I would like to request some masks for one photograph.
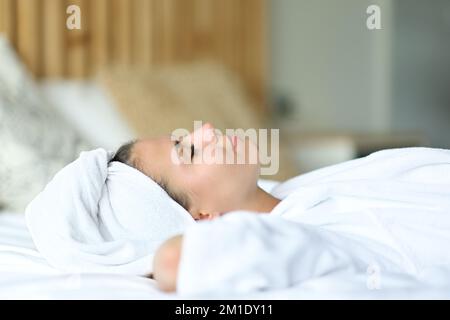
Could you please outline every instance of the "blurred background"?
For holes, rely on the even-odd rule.
[[[419,146],[450,148],[450,41],[450,0],[92,0],[0,0],[0,143],[8,147],[0,159],[0,177],[3,187],[0,191],[0,204],[20,208],[59,168],[76,157],[80,150],[96,147],[114,149],[133,137],[166,134],[179,127],[192,129],[194,120],[210,121],[219,128],[279,128],[281,141],[279,174],[268,178],[281,179],[388,148]],[[366,25],[368,5],[378,5],[381,11],[381,30],[369,30]],[[75,12],[65,10],[72,4],[80,8],[81,29],[69,30],[65,23]]]

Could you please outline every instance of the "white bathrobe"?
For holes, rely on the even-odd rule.
[[[269,215],[240,212],[235,212],[215,221],[200,223],[188,228],[185,234],[178,278],[178,292],[186,294],[199,294],[207,292],[224,292],[243,293],[300,286],[310,280],[333,275],[337,277],[352,275],[363,275],[372,282],[363,285],[388,288],[397,285],[399,281],[383,282],[379,279],[391,279],[393,275],[400,275],[410,280],[406,284],[413,287],[417,283],[433,285],[450,285],[450,150],[418,148],[383,150],[363,158],[318,170],[292,179],[280,184],[271,190],[272,195],[282,200]]]

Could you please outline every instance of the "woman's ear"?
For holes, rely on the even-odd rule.
[[[195,218],[193,219],[198,220],[211,220],[216,218],[220,216],[220,213],[214,212],[215,213],[203,212],[199,212]]]

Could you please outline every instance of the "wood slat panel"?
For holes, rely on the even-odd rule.
[[[0,31],[7,35],[8,39],[14,44],[16,43],[16,14],[17,16],[16,8],[16,4],[15,0],[0,0],[0,18],[1,22]]]
[[[151,3],[152,4],[151,15],[152,45],[151,43],[153,53],[152,56],[152,64],[161,64],[164,60],[164,55],[165,51],[164,46],[163,21],[164,20],[163,13],[164,12],[162,3],[163,4],[165,0],[152,0]]]
[[[43,74],[49,77],[63,77],[66,72],[66,54],[65,36],[64,32],[66,25],[66,18],[64,2],[60,0],[43,0],[42,4],[46,11],[46,18],[42,20],[43,26],[43,45],[42,49],[43,57]]]
[[[28,66],[31,72],[38,76],[41,74],[41,49],[40,16],[40,10],[41,8],[39,0],[16,0],[16,19],[18,23],[16,25],[17,35],[16,44],[19,55]]]
[[[214,5],[213,1],[209,0],[193,0],[193,28],[195,48],[195,53],[198,58],[206,57],[210,57],[214,55],[213,35],[214,25]]]
[[[161,23],[160,30],[162,37],[161,39],[163,63],[167,64],[176,61],[176,41],[180,39],[176,36],[176,26],[177,22],[176,11],[176,0],[159,0],[162,11],[162,18],[159,22]]]
[[[110,25],[113,31],[113,38],[112,36],[113,44],[112,48],[113,62],[122,65],[127,65],[131,63],[131,9],[132,1],[128,0],[110,0],[112,8],[111,24]]]
[[[132,0],[132,14],[133,18],[132,33],[132,59],[134,64],[146,66],[150,66],[152,59],[152,25],[151,21],[152,13],[152,0]]]
[[[260,104],[264,103],[267,79],[267,25],[266,0],[0,0],[0,29],[6,32],[30,69],[38,76],[79,78],[95,74],[100,67],[111,64],[150,66],[157,64],[168,64],[205,59],[221,62],[239,75],[253,98]],[[82,12],[82,30],[68,30],[65,25],[67,17],[66,9],[71,4],[80,5]]]
[[[241,75],[248,88],[250,94],[259,104],[261,110],[265,110],[266,101],[267,69],[267,55],[268,50],[267,37],[267,29],[268,18],[265,6],[261,5],[261,0],[247,0],[242,2],[242,21],[246,21],[246,27],[242,29],[244,38],[240,49],[243,54],[243,69]]]
[[[89,43],[88,34],[89,22],[88,24],[89,16],[89,11],[88,0],[65,0],[66,9],[70,5],[76,5],[80,7],[81,11],[81,29],[70,30],[65,28],[66,41],[67,47],[67,73],[69,77],[76,78],[83,78],[89,74]],[[66,15],[67,18],[70,15]]]
[[[4,33],[6,30],[6,21],[5,23],[6,14],[4,13],[8,12],[5,10],[5,5],[6,1],[4,0],[0,0],[0,33]]]
[[[111,51],[112,45],[111,43],[112,37],[110,29],[110,11],[109,0],[97,0],[89,2],[89,9],[91,13],[89,22],[90,26],[90,47],[91,65],[92,67],[91,74],[95,74],[96,71],[106,65],[111,61]]]
[[[175,40],[174,43],[174,48],[177,60],[182,61],[188,61],[192,60],[195,56],[194,37],[194,25],[193,21],[194,15],[194,4],[192,0],[185,0],[183,1],[177,1],[175,8],[175,33],[171,38]]]

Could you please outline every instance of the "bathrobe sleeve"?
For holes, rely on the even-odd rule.
[[[352,272],[358,268],[356,262],[342,250],[334,246],[330,240],[325,240],[319,229],[298,223],[287,221],[278,217],[246,212],[235,212],[214,221],[201,222],[189,228],[184,236],[181,259],[178,276],[177,291],[181,294],[191,295],[229,293],[247,293],[263,290],[286,288],[310,278],[334,272]]]

